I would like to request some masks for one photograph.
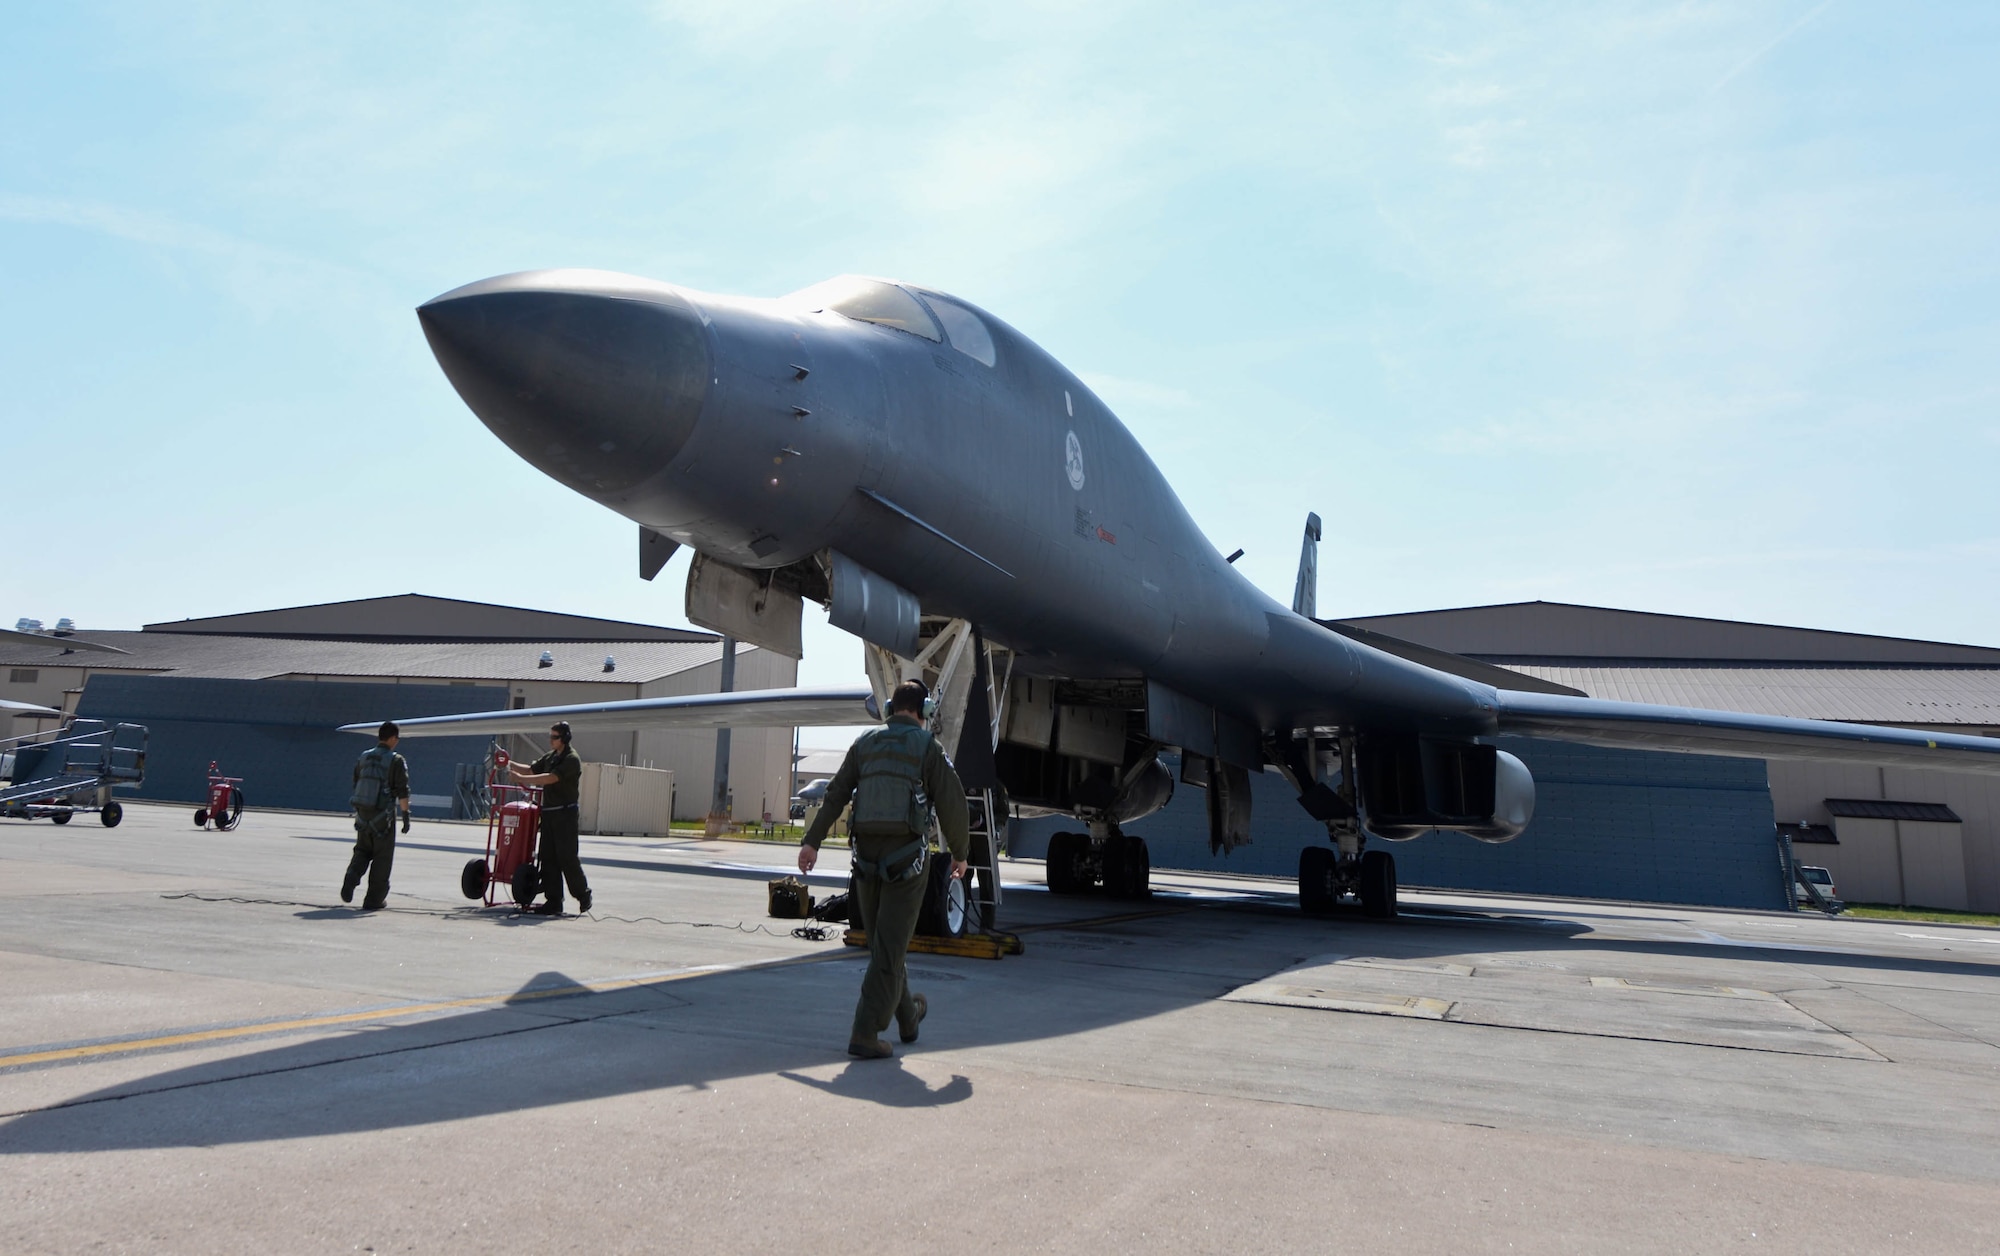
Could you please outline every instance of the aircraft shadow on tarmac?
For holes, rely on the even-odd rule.
[[[838,952],[810,960],[586,991],[561,973],[544,973],[504,1000],[429,1019],[380,1023],[151,1074],[24,1113],[0,1127],[0,1155],[200,1146],[291,1139],[427,1125],[579,1101],[709,1085],[733,1077],[776,1074],[833,1095],[900,1108],[962,1102],[973,1089],[964,1076],[935,1087],[897,1062],[850,1062],[842,1052],[859,974],[859,952]],[[1027,956],[1000,962],[912,957],[913,983],[929,990],[933,1008],[920,1044],[901,1053],[919,1066],[927,1049],[980,1047],[1058,1038],[1152,1018],[1205,1002],[1310,958],[1334,953],[1405,958],[1467,954],[1559,952],[1574,945],[1635,955],[1727,957],[1810,969],[1817,966],[1993,976],[1992,965],[1948,960],[1592,937],[1574,938],[1585,926],[1527,916],[1513,923],[1499,913],[1413,914],[1395,923],[1304,919],[1272,901],[1198,905],[1114,924],[1056,918],[1034,925]],[[1028,900],[1025,915],[1048,915],[1062,900]],[[844,1065],[831,1079],[800,1072]]]

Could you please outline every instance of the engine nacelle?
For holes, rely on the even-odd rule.
[[[1358,784],[1368,832],[1389,841],[1409,840],[1432,830],[1457,830],[1486,843],[1502,843],[1519,836],[1533,816],[1535,796],[1533,777],[1521,759],[1488,745],[1401,734],[1372,734],[1362,736],[1356,750]]]
[[[1112,816],[1120,825],[1128,824],[1160,811],[1171,801],[1175,786],[1174,775],[1155,757],[1141,771],[1136,779],[1118,795],[1111,809]]]
[[[1003,741],[995,750],[995,769],[1012,803],[1032,813],[1055,814],[1100,813],[1123,825],[1148,816],[1164,808],[1173,796],[1176,781],[1172,772],[1155,757],[1148,760],[1121,790],[1118,783],[1137,763],[1122,768]]]
[[[1523,761],[1510,753],[1496,750],[1496,774],[1494,803],[1486,825],[1459,829],[1483,843],[1498,844],[1511,841],[1522,833],[1532,818],[1536,802],[1535,784],[1531,773]]]

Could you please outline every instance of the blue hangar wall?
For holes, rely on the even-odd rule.
[[[331,811],[347,811],[353,761],[372,743],[370,738],[335,731],[340,724],[505,708],[509,700],[505,687],[420,685],[102,675],[89,677],[79,703],[78,716],[146,725],[149,731],[146,779],[134,797],[199,804],[206,800],[207,765],[214,759],[226,775],[242,778],[246,806]],[[422,813],[449,814],[457,764],[482,762],[488,741],[483,736],[405,741],[400,748],[411,767],[413,806]]]
[[[1499,738],[1495,743],[1524,760],[1537,782],[1537,806],[1531,825],[1512,843],[1488,845],[1456,833],[1433,833],[1410,842],[1370,844],[1393,852],[1402,885],[1783,910],[1791,903],[1781,868],[1766,766],[1761,760],[1608,749],[1535,739]],[[1300,849],[1325,842],[1325,829],[1305,815],[1285,779],[1274,771],[1253,776],[1253,843],[1222,857],[1208,848],[1204,790],[1182,784],[1165,810],[1132,825],[1130,831],[1146,839],[1154,867],[1296,878]],[[1052,818],[1017,822],[1009,843],[1015,856],[1043,857],[1049,834],[1078,825],[1072,820]]]

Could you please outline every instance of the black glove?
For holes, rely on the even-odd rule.
[[[402,814],[401,832],[405,835],[409,834],[411,826],[411,817],[409,811],[404,811]]]

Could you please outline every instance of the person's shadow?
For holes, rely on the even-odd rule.
[[[928,1082],[903,1068],[900,1060],[885,1061],[854,1061],[832,1079],[824,1081],[795,1072],[782,1070],[776,1075],[837,1097],[863,1100],[893,1107],[912,1108],[945,1106],[970,1099],[973,1089],[969,1078],[956,1074],[944,1085],[932,1089]]]

